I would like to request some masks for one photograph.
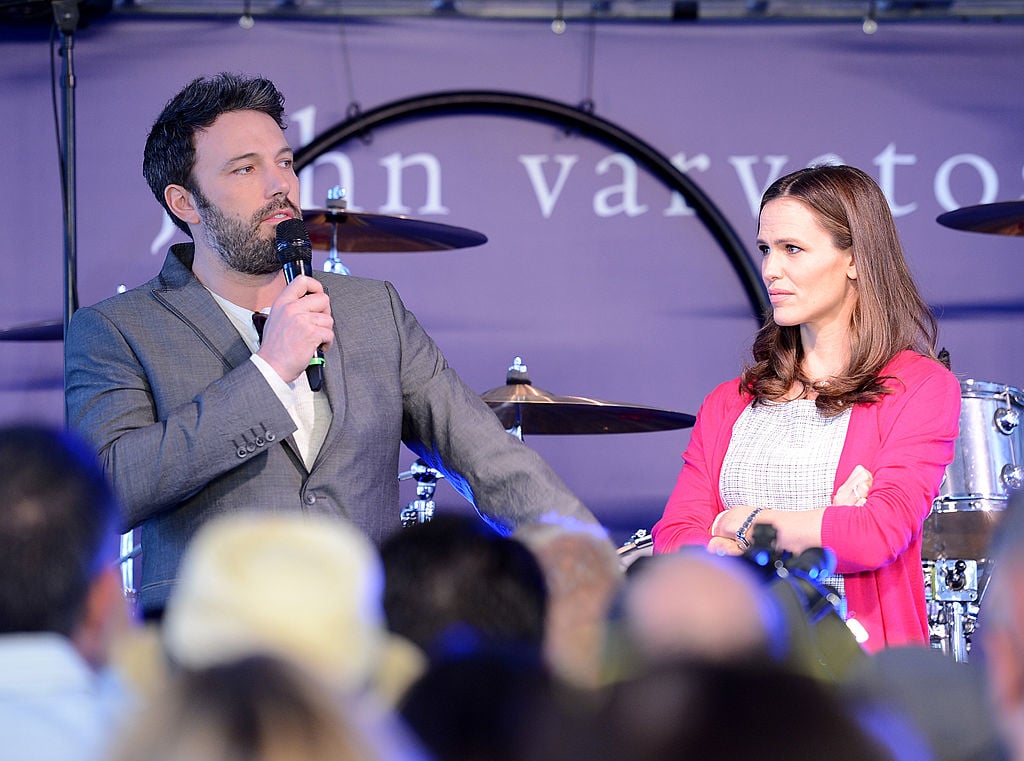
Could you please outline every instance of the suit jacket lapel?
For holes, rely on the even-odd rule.
[[[341,310],[335,302],[335,295],[328,293],[331,297],[332,313],[335,317],[334,334],[335,338],[332,344],[325,352],[325,364],[324,385],[332,411],[331,423],[321,448],[321,454],[315,459],[314,468],[320,462],[322,454],[327,452],[341,434],[346,408],[344,357],[340,324],[338,317]],[[327,290],[328,282],[318,273],[314,273],[315,277],[322,282]]]
[[[210,293],[191,272],[192,244],[177,244],[172,246],[160,275],[161,287],[153,290],[154,297],[194,331],[198,339],[223,361],[226,372],[250,360],[251,352],[233,324]],[[301,463],[301,457],[293,436],[288,436],[285,441]]]
[[[154,296],[195,332],[198,339],[223,360],[227,369],[235,368],[250,357],[249,349],[230,320],[207,289],[191,273],[191,244],[180,244],[172,247],[161,273],[161,288],[154,289]]]

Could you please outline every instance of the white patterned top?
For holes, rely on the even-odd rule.
[[[728,450],[723,462],[719,487],[725,507],[744,505],[791,511],[821,508],[831,504],[834,482],[850,419],[851,408],[833,417],[821,416],[813,400],[798,399],[787,402],[770,402],[746,407],[734,425]],[[842,576],[833,575],[823,580],[844,596],[845,592]]]

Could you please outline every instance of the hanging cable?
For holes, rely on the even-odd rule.
[[[597,26],[593,8],[592,7],[584,43],[583,80],[583,98],[580,104],[580,109],[588,113],[593,113],[594,109],[593,89],[594,83],[596,36]]]
[[[362,113],[361,106],[356,96],[352,64],[348,42],[343,6],[343,0],[339,0],[339,34],[342,63],[348,95],[348,105],[346,111],[346,118],[351,120],[359,117]],[[372,135],[369,131],[358,136],[368,146],[372,141]]]

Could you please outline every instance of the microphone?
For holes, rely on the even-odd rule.
[[[819,582],[826,577],[834,573],[837,565],[837,559],[833,549],[822,547],[812,547],[806,549],[788,564],[788,568],[805,572],[811,578]]]
[[[298,275],[312,275],[312,248],[307,229],[303,221],[297,218],[289,218],[279,223],[276,228],[276,252],[283,269],[286,280],[290,284]],[[319,391],[323,382],[323,369],[325,362],[322,348],[318,347],[306,370],[306,374],[311,390]]]

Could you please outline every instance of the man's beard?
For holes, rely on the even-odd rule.
[[[275,212],[284,209],[290,210],[297,218],[301,219],[301,212],[288,201],[271,203],[258,211],[248,220],[230,218],[208,200],[197,188],[193,192],[197,212],[202,222],[203,235],[207,244],[218,253],[225,264],[233,271],[251,275],[267,275],[278,271],[282,268],[276,252],[276,238],[267,239],[260,236],[261,222]]]

